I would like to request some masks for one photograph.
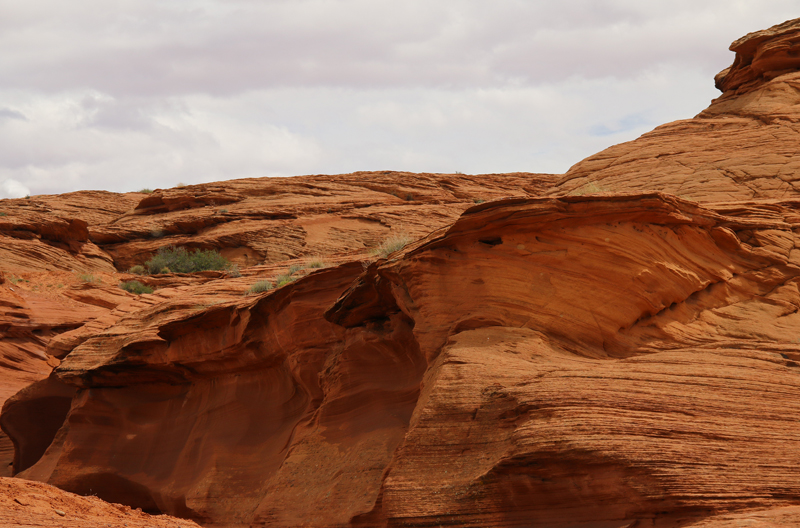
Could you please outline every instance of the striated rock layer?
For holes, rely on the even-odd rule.
[[[456,222],[391,259],[379,261],[364,271],[359,263],[318,271],[286,287],[255,297],[212,296],[213,282],[119,319],[116,324],[79,344],[56,370],[57,380],[7,401],[1,422],[25,454],[40,436],[15,418],[70,385],[77,389],[63,424],[40,460],[29,466],[20,460],[20,475],[140,508],[193,518],[208,525],[319,526],[451,525],[468,526],[620,526],[640,520],[659,526],[746,508],[776,508],[800,502],[796,475],[800,438],[793,419],[800,396],[800,350],[794,337],[800,329],[800,261],[793,231],[800,227],[796,202],[734,210],[705,208],[663,194],[504,200],[473,207]]]
[[[366,258],[385,238],[400,235],[417,238],[453,221],[463,210],[475,203],[500,196],[537,194],[553,180],[548,175],[512,174],[478,176],[381,172],[334,176],[313,176],[285,179],[252,179],[127,194],[92,191],[0,201],[0,403],[30,383],[46,378],[54,365],[78,344],[113,324],[122,317],[185,292],[197,284],[218,280],[213,289],[215,297],[223,283],[234,288],[234,295],[239,297],[258,279],[272,280],[292,266],[323,258],[329,264]],[[170,245],[218,250],[238,266],[247,279],[227,281],[238,273],[212,272],[190,275],[170,274],[143,278],[124,273],[132,265],[144,263],[158,248]],[[0,476],[11,476],[14,456],[12,442],[0,432]],[[119,280],[139,280],[156,289],[156,295],[137,297],[116,287]]]
[[[14,448],[14,474],[155,514],[168,513],[209,526],[329,527],[480,526],[580,528],[796,526],[800,520],[800,259],[800,198],[795,194],[798,66],[793,50],[800,37],[800,22],[791,21],[734,42],[735,63],[715,79],[724,94],[696,118],[671,124],[582,161],[557,181],[545,175],[420,175],[380,173],[226,182],[139,194],[105,195],[104,210],[89,205],[101,195],[86,193],[2,203],[3,269],[0,321],[7,336],[3,376],[18,380],[5,397],[0,424]],[[243,271],[142,277],[157,290],[139,297],[117,291],[113,283],[165,243],[219,249],[239,264]],[[368,252],[388,234],[403,232],[418,240],[381,259]],[[257,295],[248,291],[254,282],[283,272],[297,280]],[[313,257],[325,257],[327,268],[307,268]]]

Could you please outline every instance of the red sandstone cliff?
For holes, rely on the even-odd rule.
[[[800,524],[800,426],[800,195],[796,194],[800,63],[793,58],[800,22],[792,21],[734,42],[735,64],[716,78],[723,95],[696,118],[673,123],[580,162],[561,177],[528,174],[471,176],[386,173],[236,181],[158,191],[150,195],[104,195],[102,211],[93,192],[0,202],[4,283],[0,285],[0,316],[4,329],[2,374],[9,382],[0,424],[13,443],[16,475],[155,513],[186,517],[208,526],[447,526],[660,527],[795,526]],[[241,278],[221,272],[151,277],[156,293],[135,297],[113,286],[127,268],[167,243],[220,250],[243,268]],[[252,284],[313,256],[325,256],[331,267],[299,272],[297,281],[263,294],[244,295]],[[419,240],[382,260],[369,256],[368,247],[399,230]]]

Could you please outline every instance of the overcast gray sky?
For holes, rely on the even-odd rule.
[[[712,77],[734,60],[729,44],[745,34],[800,16],[797,0],[561,0],[403,0],[117,0],[0,0],[0,198],[91,189],[125,191],[238,178],[377,170],[479,173],[521,171],[561,173],[583,158],[610,145],[630,140],[662,123],[694,116],[718,95]]]

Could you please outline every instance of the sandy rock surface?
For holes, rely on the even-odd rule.
[[[161,512],[216,527],[538,526],[559,528],[780,527],[800,524],[800,198],[796,192],[800,74],[792,50],[800,35],[800,23],[791,21],[734,42],[736,60],[715,79],[724,94],[696,118],[669,124],[582,161],[562,177],[534,174],[487,175],[382,173],[241,180],[122,195],[89,192],[0,202],[0,308],[2,400],[0,454],[6,472],[92,498],[71,498],[137,519]],[[166,244],[222,251],[240,270],[137,276],[124,272]],[[41,486],[17,479],[0,479],[13,509],[0,509],[12,527],[28,522],[14,486]],[[153,294],[133,295],[116,288],[117,281],[135,278],[155,288]],[[401,234],[411,242],[379,256],[372,251],[385,237]],[[36,511],[69,519],[83,511],[49,502]],[[259,280],[276,280],[289,274],[287,284],[262,292],[248,291]]]
[[[113,527],[146,528],[189,528],[199,526],[193,522],[164,515],[152,516],[124,505],[107,503],[94,496],[82,497],[42,483],[0,477],[0,527],[100,528]]]

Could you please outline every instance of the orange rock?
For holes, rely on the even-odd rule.
[[[733,65],[717,75],[715,79],[717,88],[723,92],[734,91],[738,94],[745,93],[754,87],[785,73],[793,72],[800,68],[800,58],[795,50],[800,43],[800,19],[794,19],[772,27],[768,29],[751,33],[734,42],[729,49],[737,53]]]
[[[105,528],[109,526],[135,528],[198,528],[194,522],[162,515],[153,516],[121,505],[109,504],[93,496],[81,497],[42,483],[0,477],[0,528],[16,528],[22,526],[50,527],[55,528]]]
[[[285,288],[253,297],[231,294],[210,281],[120,318],[113,326],[78,345],[57,370],[59,378],[83,389],[73,401],[68,418],[44,456],[21,474],[82,493],[95,489],[105,499],[211,522],[270,524],[274,526],[412,523],[573,525],[578,522],[649,519],[681,522],[715,512],[786,504],[755,490],[778,485],[786,497],[800,496],[793,477],[799,451],[782,413],[792,414],[800,384],[793,358],[800,321],[789,308],[800,305],[800,267],[793,265],[783,240],[794,237],[794,209],[780,204],[740,212],[716,211],[663,195],[502,201],[474,206],[452,226],[363,271],[359,264],[315,272]],[[779,455],[754,439],[755,430],[784,446]],[[40,435],[20,426],[19,444]],[[20,394],[18,405],[35,405],[39,397]],[[18,420],[4,412],[4,429],[12,430]],[[771,400],[780,413],[764,413],[762,402]],[[108,438],[87,448],[82,438]],[[319,316],[334,301],[326,322]],[[735,480],[724,468],[738,467]]]
[[[695,118],[665,124],[633,141],[613,146],[578,163],[567,172],[550,194],[554,195],[662,191],[687,199],[706,202],[759,199],[790,199],[799,193],[794,189],[800,177],[800,166],[796,146],[800,140],[800,133],[793,125],[800,117],[800,71],[800,59],[793,57],[792,44],[800,40],[800,18],[747,36],[734,43],[731,48],[737,53],[734,66],[716,82],[724,93]]]

